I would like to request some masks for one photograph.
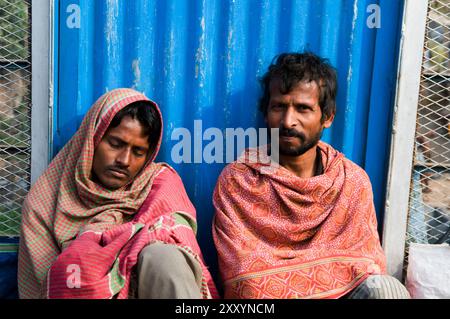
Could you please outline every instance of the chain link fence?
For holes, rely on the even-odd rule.
[[[413,243],[433,244],[450,243],[450,107],[449,91],[450,87],[450,0],[430,0],[428,10],[424,54],[423,58],[416,128],[414,160],[410,192],[408,224],[406,240],[406,257],[404,270],[407,270],[409,245]]]
[[[31,26],[31,0],[0,0],[0,236],[14,237],[19,235],[20,215],[22,202],[30,187],[31,131]]]

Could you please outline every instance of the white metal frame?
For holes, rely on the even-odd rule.
[[[31,100],[32,104],[31,117],[31,183],[32,185],[48,166],[50,158],[50,141],[52,126],[53,94],[53,6],[53,0],[32,0],[31,5],[31,11],[32,27],[31,34],[32,42],[31,53],[32,77]]]
[[[397,92],[395,104],[393,127],[391,139],[390,161],[386,194],[385,212],[383,232],[383,247],[387,260],[387,273],[401,280],[403,270],[408,212],[410,185],[413,159],[414,143],[419,92],[422,61],[428,4],[428,0],[406,0],[404,10],[397,82]]]

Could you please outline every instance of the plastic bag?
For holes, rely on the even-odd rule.
[[[407,273],[406,286],[413,299],[450,299],[450,246],[447,244],[436,245],[426,244],[411,243],[409,250],[409,259]]]

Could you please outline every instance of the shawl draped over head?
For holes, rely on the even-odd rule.
[[[162,130],[159,134],[157,147],[135,179],[127,185],[113,192],[91,181],[91,173],[94,151],[117,112],[135,101],[148,101],[147,105],[156,109],[162,126],[162,118],[158,106],[142,94],[130,89],[117,89],[106,93],[98,99],[88,112],[76,133],[52,161],[47,169],[31,189],[23,204],[18,272],[19,293],[21,298],[128,298],[130,290],[130,280],[140,252],[146,245],[157,241],[176,245],[194,257],[202,265],[203,275],[202,294],[204,298],[215,297],[217,292],[205,264],[195,237],[196,227],[196,212],[186,193],[181,179],[168,164],[153,162],[160,147]]]
[[[262,149],[251,149],[244,155],[246,159],[229,164],[221,173],[214,192],[213,202],[216,210],[213,227],[213,236],[218,253],[220,274],[224,283],[225,298],[338,298],[348,293],[370,275],[385,273],[385,258],[379,240],[371,186],[368,176],[364,171],[326,143],[318,142],[324,170],[323,174],[309,178],[300,178],[281,166],[272,171],[267,170],[268,160],[258,163],[248,158],[264,157]]]

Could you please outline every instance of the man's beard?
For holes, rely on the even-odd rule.
[[[282,155],[296,157],[302,155],[312,148],[317,145],[322,136],[323,130],[322,128],[314,135],[310,138],[308,140],[304,134],[291,129],[280,128],[279,135],[280,138],[284,136],[289,137],[294,137],[300,139],[301,143],[298,147],[290,146],[284,146],[279,143],[279,154]]]

